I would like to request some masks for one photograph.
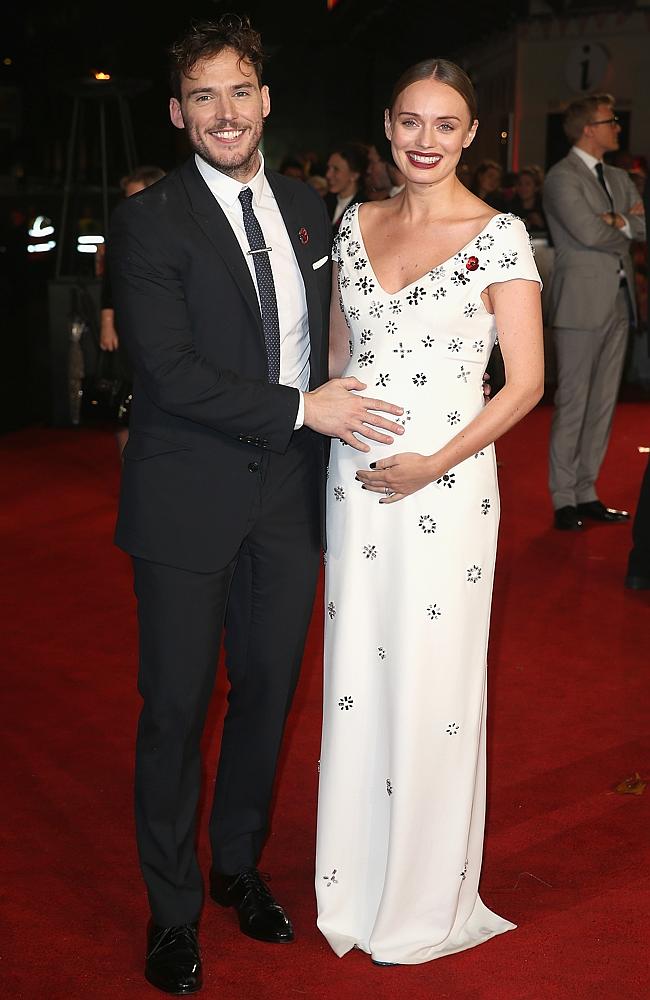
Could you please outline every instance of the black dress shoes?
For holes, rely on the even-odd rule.
[[[600,500],[595,500],[590,502],[577,504],[577,510],[579,518],[585,518],[602,522],[614,523],[627,521],[631,518],[629,512],[606,507]]]
[[[145,971],[145,977],[150,984],[167,993],[175,995],[188,995],[198,992],[202,985],[202,970],[197,935],[198,925],[194,923],[176,926],[162,927],[151,923],[149,927]]]
[[[265,879],[256,868],[248,868],[231,877],[212,873],[210,895],[213,900],[224,907],[234,907],[238,913],[240,929],[245,934],[257,940],[273,943],[285,943],[295,940],[292,924],[267,887]]]
[[[555,510],[554,515],[554,525],[557,530],[572,531],[581,530],[583,527],[583,523],[578,514],[576,507],[568,505]]]

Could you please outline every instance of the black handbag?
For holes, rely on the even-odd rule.
[[[130,407],[132,396],[132,385],[122,372],[118,352],[100,351],[94,374],[85,376],[82,381],[81,400],[81,423],[111,422],[128,427]]]

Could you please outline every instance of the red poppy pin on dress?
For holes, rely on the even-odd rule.
[[[303,245],[306,245],[309,241],[309,236],[308,232],[306,228],[302,227],[299,231],[298,235],[300,240]]]
[[[470,256],[467,260],[466,265],[466,269],[470,271],[474,271],[478,269],[479,265],[479,259],[475,256]]]

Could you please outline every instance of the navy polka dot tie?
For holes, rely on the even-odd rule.
[[[264,249],[266,244],[260,224],[252,208],[252,190],[244,187],[238,196],[242,206],[244,227],[251,251],[259,251],[252,253],[257,281],[263,329],[266,347],[268,375],[269,382],[278,383],[280,375],[280,334],[277,301],[273,276],[268,252]]]

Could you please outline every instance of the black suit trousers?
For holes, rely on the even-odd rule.
[[[154,922],[173,926],[198,919],[204,889],[195,851],[196,816],[201,780],[200,742],[213,686],[224,621],[226,629],[226,662],[230,688],[210,824],[213,870],[230,874],[257,863],[269,825],[269,811],[282,735],[298,676],[321,561],[318,486],[322,444],[310,430],[295,432],[286,454],[261,453],[257,469],[251,468],[259,483],[236,558],[217,572],[199,573],[133,558],[140,633],[139,690],[143,699],[136,746],[136,823],[139,853]]]

